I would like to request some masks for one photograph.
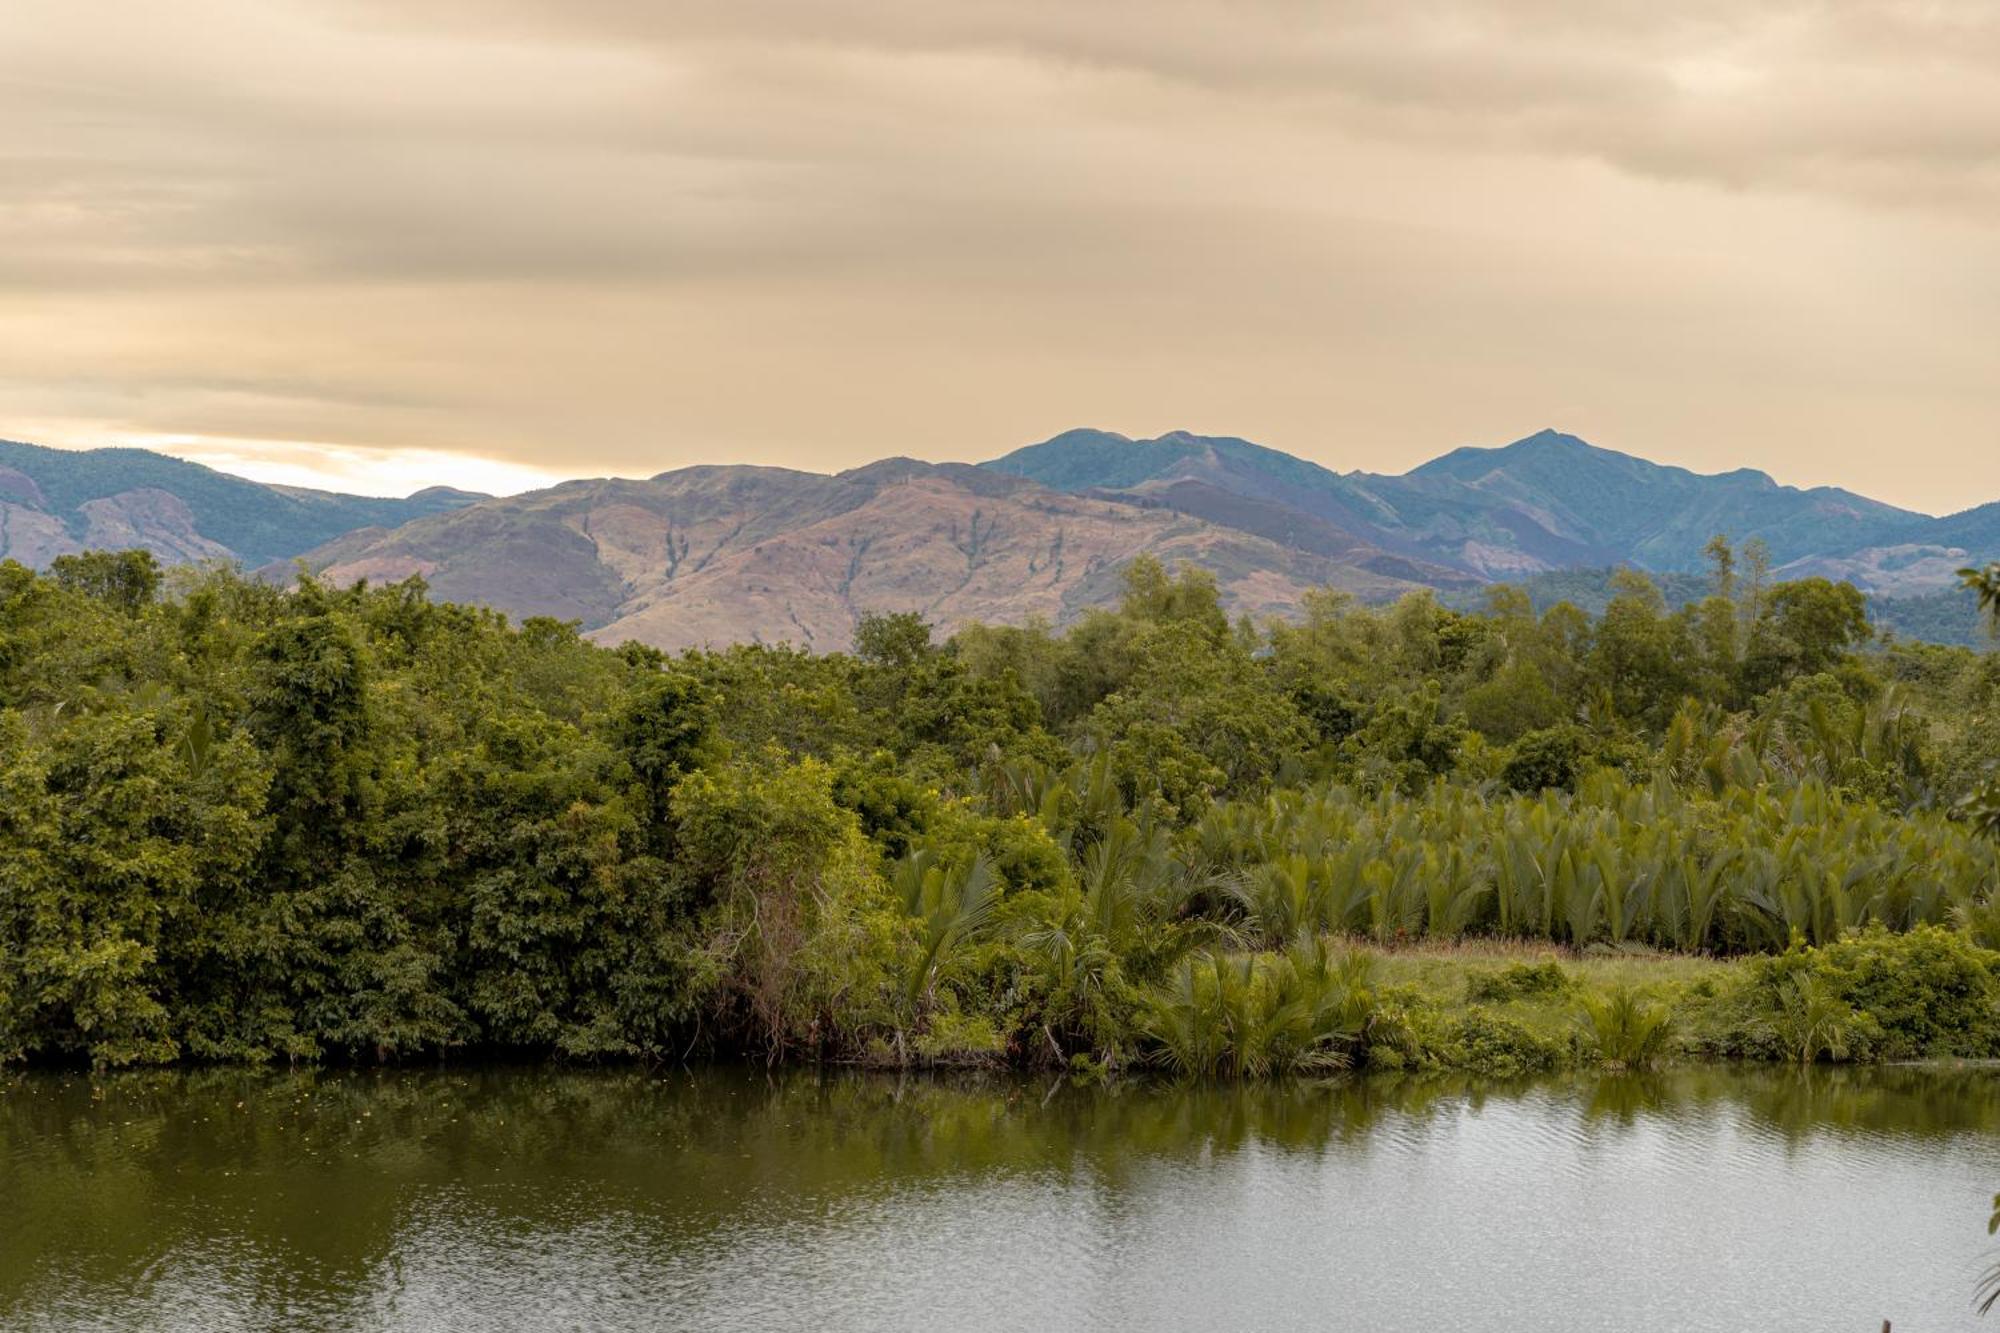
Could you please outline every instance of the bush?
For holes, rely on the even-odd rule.
[[[924,1063],[935,1065],[982,1065],[999,1063],[1004,1055],[1005,1040],[987,1017],[948,1010],[932,1015],[927,1030],[915,1041],[915,1052]]]
[[[1880,1025],[1839,998],[1827,977],[1804,973],[1785,978],[1778,988],[1776,1010],[1770,1029],[1784,1055],[1802,1065],[1814,1063],[1822,1054],[1834,1061],[1847,1060],[1854,1049],[1874,1049],[1881,1036]]]
[[[1629,988],[1620,987],[1605,995],[1586,995],[1582,998],[1584,1035],[1604,1064],[1627,1069],[1645,1068],[1659,1060],[1672,1036],[1673,1016],[1665,1006],[1645,1001]]]
[[[1554,959],[1534,964],[1514,963],[1494,973],[1472,973],[1467,978],[1467,999],[1476,1002],[1500,1002],[1528,996],[1558,994],[1568,990],[1573,983],[1568,973]]]
[[[1553,1069],[1562,1064],[1568,1052],[1561,1043],[1540,1037],[1523,1024],[1482,1009],[1472,1009],[1458,1021],[1453,1041],[1455,1067],[1491,1077],[1514,1077]]]
[[[1457,1014],[1417,1011],[1411,1015],[1410,1043],[1415,1049],[1412,1063],[1496,1078],[1514,1078],[1558,1068],[1573,1055],[1566,1042],[1540,1036],[1525,1025],[1480,1006]]]
[[[1984,1057],[2000,1053],[2000,953],[1981,948],[1959,932],[1924,924],[1900,935],[1875,926],[1820,948],[1796,946],[1781,956],[1756,962],[1752,991],[1763,1006],[1765,1020],[1782,1035],[1787,1055],[1808,1061],[1823,1053],[1840,1058],[1845,1047],[1858,1058]]]
[[[1332,954],[1323,941],[1301,942],[1279,955],[1199,956],[1185,960],[1175,974],[1150,994],[1140,1024],[1153,1060],[1183,1077],[1262,1076],[1325,1072],[1350,1066],[1355,1049],[1363,1045],[1375,1016],[1375,997],[1368,983],[1372,961],[1364,954]]]

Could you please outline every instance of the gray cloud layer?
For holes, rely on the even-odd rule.
[[[2000,421],[2000,11],[1986,3],[1555,3],[1551,0],[1324,3],[762,0],[724,5],[603,0],[187,0],[174,6],[15,0],[0,17],[0,433],[68,440],[174,437],[189,451],[328,467],[288,442],[340,446],[351,470],[382,449],[446,450],[556,472],[640,472],[724,457],[833,468],[892,451],[975,458],[1069,424],[1235,430],[1344,466],[1396,467],[1454,444],[1555,425],[1702,468],[1756,463],[1797,481],[1837,481],[1933,509],[1972,499],[1954,471],[1988,459]]]

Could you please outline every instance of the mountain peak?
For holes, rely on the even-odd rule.
[[[1206,440],[1181,432],[1151,440],[1135,440],[1119,433],[1078,427],[981,465],[995,472],[1028,478],[1056,490],[1073,491],[1096,487],[1127,488],[1156,476],[1179,460],[1208,447]]]
[[[1741,481],[1759,487],[1777,488],[1779,484],[1771,475],[1759,469],[1744,467],[1713,475],[1718,480],[1732,480]],[[1821,487],[1812,489],[1838,489]]]
[[[1594,445],[1580,437],[1550,428],[1544,429],[1501,446],[1466,445],[1458,447],[1411,470],[1410,477],[1429,477],[1440,476],[1466,480],[1479,473],[1501,467],[1514,460],[1575,459],[1612,460],[1649,467],[1656,466],[1625,454]]]
[[[1132,438],[1117,432],[1087,427],[1078,427],[1063,431],[1035,445],[1026,446],[1027,448],[1072,447],[1098,445],[1103,446],[1130,445],[1136,443]]]
[[[1632,456],[1595,445],[1581,437],[1552,428],[1545,428],[1498,448],[1482,451],[1487,453],[1511,455],[1558,455],[1627,458]]]

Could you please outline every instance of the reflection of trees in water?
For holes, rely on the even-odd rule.
[[[1716,1100],[1740,1100],[1755,1121],[1799,1142],[1828,1132],[1871,1133],[1897,1137],[1937,1137],[1964,1134],[1992,1135],[2000,1128],[2000,1071],[1976,1067],[1947,1068],[1897,1067],[1870,1069],[1818,1067],[1758,1071],[1733,1087],[1726,1083],[1714,1092]]]
[[[1699,1070],[1496,1086],[1458,1079],[1402,1077],[1268,1084],[1074,1086],[979,1075],[918,1077],[735,1069],[572,1072],[496,1068],[440,1072],[150,1072],[99,1079],[29,1075],[0,1078],[0,1149],[10,1207],[0,1225],[0,1314],[21,1297],[30,1278],[59,1264],[103,1274],[135,1273],[175,1247],[223,1232],[282,1257],[304,1258],[315,1282],[340,1285],[381,1264],[418,1202],[512,1225],[563,1225],[614,1214],[669,1244],[729,1223],[745,1208],[824,1207],[898,1186],[1006,1174],[1080,1175],[1117,1190],[1153,1164],[1199,1164],[1251,1150],[1324,1155],[1366,1152],[1382,1133],[1407,1141],[1462,1113],[1529,1102],[1544,1119],[1572,1115],[1589,1134],[1619,1136],[1652,1121],[1729,1117],[1808,1150],[1816,1136],[1937,1137],[2000,1133],[1996,1075],[1989,1070]]]

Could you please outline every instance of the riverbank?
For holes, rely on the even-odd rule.
[[[1205,1079],[1324,1073],[1338,1070],[1447,1072],[1502,1079],[1559,1071],[1746,1062],[1799,1064],[1987,1061],[2000,1056],[2000,955],[1947,928],[1921,927],[1906,933],[1860,931],[1823,947],[1796,946],[1784,953],[1722,959],[1633,948],[1572,951],[1535,943],[1486,940],[1389,946],[1325,939],[1284,952],[1215,952],[1194,956],[1137,1011],[1130,1038],[1111,1059],[1077,1059],[1070,1066],[1082,1078],[1099,1078],[1154,1069]],[[958,1021],[895,1047],[876,1043],[864,1064],[929,1066],[1035,1064],[1034,1051],[1009,1050],[981,1023]]]
[[[1417,945],[1403,949],[1361,949],[1370,960],[1387,1021],[1383,1032],[1364,1051],[1362,1063],[1373,1069],[1436,1069],[1499,1077],[1623,1063],[1647,1065],[1734,1057],[1736,1044],[1719,1038],[1731,1028],[1725,998],[1754,988],[1755,960],[1723,960],[1644,951],[1579,953],[1523,943],[1475,941],[1449,945]],[[1607,1051],[1592,1018],[1593,1008],[1614,1005],[1627,996],[1640,1015],[1654,1015],[1653,1033],[1644,1050]]]
[[[1919,926],[1907,932],[1860,930],[1822,947],[1797,944],[1783,953],[1722,958],[1629,947],[1575,950],[1524,940],[1401,941],[1391,944],[1326,935],[1283,951],[1199,948],[1181,958],[1158,984],[1125,992],[1090,1054],[1065,1055],[1053,1036],[1040,1046],[1017,1010],[941,1008],[915,1027],[882,1027],[862,1045],[765,1053],[758,1066],[1059,1073],[1080,1084],[1166,1079],[1208,1084],[1365,1073],[1503,1081],[1556,1073],[1634,1072],[1707,1066],[1916,1064],[1966,1066],[2000,1062],[2000,954],[1947,927]],[[568,1066],[605,1063],[655,1069],[689,1062],[615,1055],[578,1062],[555,1050],[514,1047],[466,1047],[412,1059],[287,1061],[286,1065],[437,1065],[469,1070],[494,1064]],[[745,1053],[703,1049],[693,1063],[726,1065]],[[268,1067],[271,1061],[197,1059],[179,1065]]]
[[[1543,946],[1490,942],[1360,950],[1370,967],[1383,1022],[1364,1052],[1362,1063],[1371,1068],[1439,1068],[1500,1077],[1562,1069],[1727,1061],[1873,1063],[1919,1060],[1973,1060],[2000,1057],[2000,954],[1975,947],[1961,934],[1933,927],[1905,933],[1863,932],[1822,948],[1799,947],[1780,955],[1719,959],[1639,950],[1567,952]]]

